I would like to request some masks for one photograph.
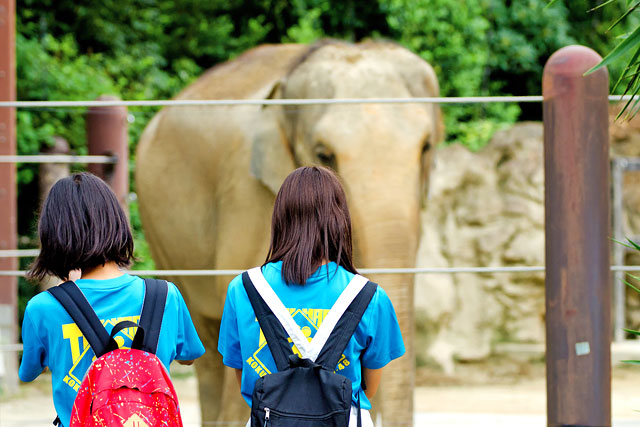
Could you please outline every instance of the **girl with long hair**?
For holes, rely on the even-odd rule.
[[[326,167],[311,166],[298,168],[285,179],[276,197],[272,218],[271,240],[265,263],[261,266],[261,272],[268,284],[282,302],[309,341],[313,338],[328,312],[357,273],[353,263],[351,221],[345,193],[336,174]],[[372,407],[369,399],[376,394],[384,366],[404,354],[405,350],[394,309],[385,291],[379,285],[334,371],[346,377],[352,382],[352,408],[350,425],[355,419],[356,407],[358,399],[362,409],[362,426],[373,426],[368,410]],[[225,365],[235,369],[243,398],[250,406],[256,379],[277,371],[273,357],[256,320],[256,316],[242,282],[242,276],[236,276],[229,285],[222,319],[218,349]],[[363,379],[367,387],[363,391]]]

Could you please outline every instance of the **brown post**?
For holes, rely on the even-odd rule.
[[[70,168],[69,164],[63,163],[41,163],[39,166],[39,192],[41,204],[45,200],[52,186],[59,180],[70,175]],[[54,146],[46,146],[41,149],[41,154],[54,155],[68,155],[70,151],[69,143],[62,137],[54,136]],[[41,291],[45,290],[60,283],[60,279],[53,276],[48,276],[38,284]]]
[[[69,164],[63,163],[58,164],[54,163],[41,163],[39,166],[39,190],[40,200],[44,201],[52,186],[59,180],[70,175],[70,169]],[[68,155],[70,151],[69,144],[64,138],[58,136],[54,136],[54,146],[46,146],[41,149],[41,154],[54,155]]]
[[[15,0],[0,0],[0,101],[15,101],[16,97],[15,51]],[[14,163],[2,163],[0,167],[0,249],[17,249],[17,212],[16,167]],[[0,277],[0,344],[14,344],[17,339],[17,277]],[[14,108],[0,108],[0,155],[16,155],[16,116]],[[15,352],[0,352],[0,390],[12,392],[17,388],[17,358]],[[0,258],[0,270],[18,270],[17,258]]]
[[[111,106],[107,107],[93,107],[89,109],[87,117],[87,127],[88,147],[90,155],[110,155],[118,157],[116,165],[106,164],[90,164],[88,170],[105,180],[113,189],[124,210],[128,213],[129,176],[128,159],[127,108],[123,106]],[[100,96],[97,100],[117,100],[118,98],[111,96]]]
[[[582,75],[602,59],[594,50],[580,46],[569,46],[559,50],[549,58],[543,73],[543,95],[545,179],[546,277],[546,356],[547,378],[547,426],[611,426],[611,315],[609,187],[608,96],[608,71],[604,68],[587,76]]]

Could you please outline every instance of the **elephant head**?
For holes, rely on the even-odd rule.
[[[389,234],[417,235],[417,215],[425,199],[433,147],[443,138],[443,127],[438,104],[404,104],[349,104],[286,106],[264,106],[264,118],[254,136],[251,157],[251,173],[275,194],[287,174],[300,165],[318,164],[331,167],[342,177],[353,213],[357,247],[356,256],[361,265],[373,266],[370,253],[378,243],[386,247],[395,242],[387,240]],[[439,96],[437,79],[431,66],[415,55],[391,43],[368,43],[356,45],[331,42],[314,46],[294,64],[287,75],[272,86],[269,99],[365,98],[402,98]],[[392,252],[397,254],[410,253],[405,261],[413,266],[417,241],[409,243],[404,238]],[[385,236],[385,242],[377,242],[369,234]],[[390,226],[394,231],[381,233],[384,226]],[[386,260],[375,258],[378,265]]]

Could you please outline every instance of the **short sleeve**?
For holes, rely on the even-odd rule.
[[[176,291],[178,300],[178,317],[179,327],[177,332],[176,355],[176,360],[193,360],[203,355],[205,351],[204,347],[198,335],[192,320],[191,316],[182,296],[178,289],[173,284],[172,288]]]
[[[47,364],[47,358],[46,349],[38,335],[38,330],[34,325],[30,315],[29,304],[24,315],[22,330],[23,351],[22,360],[19,369],[19,377],[22,381],[27,382],[32,381],[39,376]]]
[[[405,353],[405,349],[401,333],[394,308],[389,298],[384,290],[379,286],[375,294],[365,315],[368,319],[367,329],[370,337],[368,345],[362,355],[362,363],[365,368],[374,369],[379,369],[383,367],[393,360],[400,357]]]
[[[237,285],[237,278],[230,283],[226,298],[221,323],[218,346],[218,350],[223,357],[223,364],[231,368],[242,369],[243,364],[239,336],[236,307],[234,298],[235,294],[233,291],[234,287],[234,281]]]

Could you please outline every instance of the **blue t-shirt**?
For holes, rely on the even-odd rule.
[[[69,315],[59,302],[49,292],[42,292],[29,301],[24,316],[22,334],[24,348],[19,373],[21,381],[32,381],[48,366],[51,371],[54,407],[64,426],[69,426],[72,407],[80,384],[95,355]],[[80,279],[75,282],[83,293],[109,333],[114,325],[124,320],[139,321],[144,295],[144,282],[140,277],[124,274],[117,278],[105,280]],[[170,282],[158,344],[157,355],[167,369],[173,360],[193,360],[204,354],[205,350],[198,336],[183,298],[175,285]],[[130,348],[136,328],[126,328],[115,336],[120,347]]]
[[[278,371],[243,285],[241,276],[236,276],[229,285],[222,318],[218,349],[226,366],[242,370],[241,394],[250,406],[255,382],[259,377]],[[365,394],[361,392],[361,365],[370,369],[378,369],[404,354],[405,350],[395,312],[390,300],[384,290],[379,286],[336,367],[336,371],[351,380],[353,389],[352,402],[356,405],[356,398],[359,392],[362,409],[370,409],[371,405]],[[283,280],[281,271],[282,261],[265,265],[262,270],[264,276],[309,340],[314,337],[324,318],[354,275],[332,262],[319,268],[307,281],[304,286],[294,284],[288,285]],[[288,339],[294,351],[298,351]]]

